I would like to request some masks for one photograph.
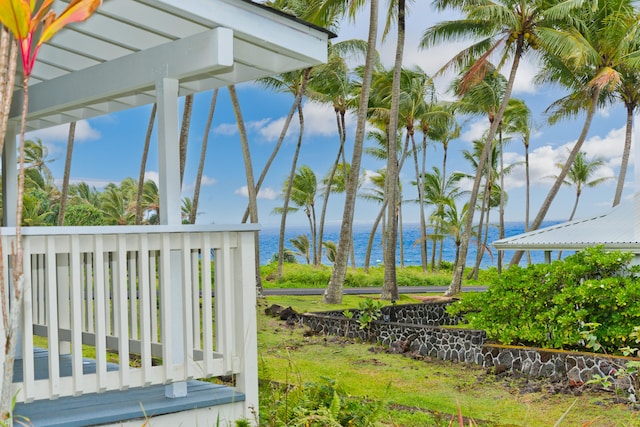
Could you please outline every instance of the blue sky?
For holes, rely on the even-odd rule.
[[[84,181],[99,188],[127,177],[137,177],[150,110],[149,106],[78,122],[71,174],[72,182]],[[221,89],[216,108],[205,167],[198,223],[239,223],[247,203],[244,167],[235,119],[226,89]],[[525,99],[532,110],[537,127],[531,141],[532,217],[536,212],[553,181],[546,177],[558,173],[554,163],[561,162],[580,132],[584,117],[580,116],[551,127],[545,123],[542,111],[563,93],[558,87],[535,87],[532,82],[537,66],[527,59],[520,68],[513,96]],[[282,122],[293,101],[290,96],[267,91],[254,84],[238,85],[239,98],[249,134],[254,173],[257,178],[282,129]],[[326,174],[337,152],[338,142],[333,111],[326,106],[304,102],[305,138],[298,165],[309,165],[320,178]],[[598,176],[617,176],[624,138],[625,111],[620,104],[598,111],[583,150],[588,157],[601,156],[607,161]],[[419,65],[429,74],[434,74],[463,44],[451,44],[426,51],[417,50],[418,40],[424,29],[444,16],[432,12],[427,4],[413,5],[407,25],[408,36],[405,51],[405,66]],[[266,227],[279,225],[279,217],[270,212],[283,202],[279,197],[283,183],[288,173],[297,135],[296,117],[294,124],[263,185],[259,200],[260,222]],[[211,92],[196,95],[190,134],[183,196],[193,197],[193,187]],[[471,171],[459,152],[471,148],[471,141],[480,137],[489,124],[485,118],[467,118],[460,138],[451,143],[448,170]],[[62,126],[31,133],[27,137],[39,137],[47,146],[54,161],[49,164],[55,178],[62,180],[68,126]],[[584,217],[606,211],[611,206],[616,180],[612,179],[598,187],[584,190],[576,217]],[[510,197],[505,211],[507,220],[521,221],[524,217],[524,168],[520,167],[507,178],[505,186]],[[548,214],[547,219],[564,219],[569,216],[575,195],[574,190],[568,187],[562,189]],[[366,14],[355,19],[359,24],[344,22],[338,32],[339,39],[366,38]],[[360,199],[356,209],[356,222],[370,223],[377,214],[378,206]],[[329,223],[339,223],[342,217],[343,197],[332,194],[328,216]],[[522,142],[515,141],[505,148],[505,161],[512,163],[525,159]],[[406,198],[415,198],[414,189],[410,184],[413,169],[408,160],[401,176]],[[383,61],[391,67],[396,42],[390,36],[379,48]],[[157,178],[157,145],[152,145],[147,171],[147,178]],[[429,166],[442,164],[442,152],[439,146],[431,145],[427,155]],[[452,99],[446,92],[451,75],[436,79],[436,87],[442,99]],[[417,206],[408,203],[404,209],[405,222],[418,222]],[[371,173],[385,165],[365,155],[362,167]],[[287,223],[293,225],[306,225],[305,213],[292,213]],[[623,197],[632,195],[634,173],[631,164]],[[352,145],[355,121],[350,118],[347,147]],[[347,159],[352,157],[348,148]]]

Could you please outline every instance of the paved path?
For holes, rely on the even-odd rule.
[[[288,295],[297,296],[320,295],[324,293],[325,288],[263,288],[264,295]],[[449,287],[435,286],[427,286],[423,287],[409,286],[402,286],[398,288],[400,294],[440,293],[444,293]],[[344,288],[343,293],[350,295],[377,294],[381,293],[381,287],[366,287],[364,288]],[[486,290],[487,286],[464,286],[463,290],[467,292],[481,292]]]

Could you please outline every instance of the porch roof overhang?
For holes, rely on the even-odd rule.
[[[595,216],[563,223],[492,242],[492,246],[499,250],[578,250],[599,245],[603,245],[606,249],[628,251],[640,254],[640,193],[636,193],[632,199],[624,201],[608,212]]]
[[[178,79],[180,96],[303,68],[327,62],[327,40],[333,36],[331,32],[247,0],[106,0],[90,20],[68,26],[42,47],[30,80],[27,131],[36,130],[156,102],[155,86],[160,78]],[[10,118],[17,121],[22,109],[22,87],[14,92]],[[59,13],[70,0],[55,0],[54,9]],[[21,86],[21,76],[16,76],[17,85]]]

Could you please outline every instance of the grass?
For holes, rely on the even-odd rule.
[[[325,378],[335,379],[350,395],[385,403],[384,426],[434,426],[447,425],[459,406],[465,416],[473,418],[482,425],[519,426],[552,426],[573,403],[561,426],[581,426],[591,422],[590,426],[640,426],[640,413],[630,410],[626,405],[612,403],[612,394],[586,393],[580,397],[544,392],[522,393],[523,383],[512,378],[499,379],[478,366],[432,360],[417,360],[384,352],[381,347],[373,344],[348,341],[338,337],[306,336],[304,327],[287,327],[283,322],[264,316],[259,308],[259,328],[258,335],[261,379],[293,384],[318,382]],[[357,296],[346,296],[341,306],[320,305],[320,297],[267,297],[266,303],[290,306],[300,312],[353,308],[361,298]],[[410,297],[404,297],[403,302],[411,302]]]
[[[276,279],[277,264],[273,263],[261,267],[262,284],[264,288],[325,288],[330,279],[331,267],[324,265],[315,267],[303,264],[285,264],[282,279]],[[451,279],[451,272],[446,270],[423,273],[420,266],[408,266],[403,268],[399,268],[397,272],[397,281],[399,286],[449,286]],[[384,277],[384,268],[379,266],[369,268],[369,273],[365,274],[362,268],[354,270],[348,269],[344,287],[382,287]]]

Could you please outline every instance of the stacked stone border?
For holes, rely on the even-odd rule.
[[[584,384],[596,375],[615,378],[615,373],[624,367],[627,361],[636,359],[614,356],[606,356],[590,353],[492,344],[487,342],[485,331],[453,327],[458,323],[459,319],[450,317],[446,312],[446,307],[451,301],[387,306],[383,308],[380,320],[371,322],[368,328],[361,329],[359,321],[359,310],[349,310],[354,314],[351,319],[347,318],[342,311],[332,311],[300,314],[301,322],[316,333],[362,339],[364,341],[377,342],[398,353],[409,352],[442,360],[477,364],[487,368],[492,368],[497,372],[509,372],[537,378],[549,378],[553,380],[568,380],[576,384]],[[634,394],[632,380],[617,378],[618,386]]]

